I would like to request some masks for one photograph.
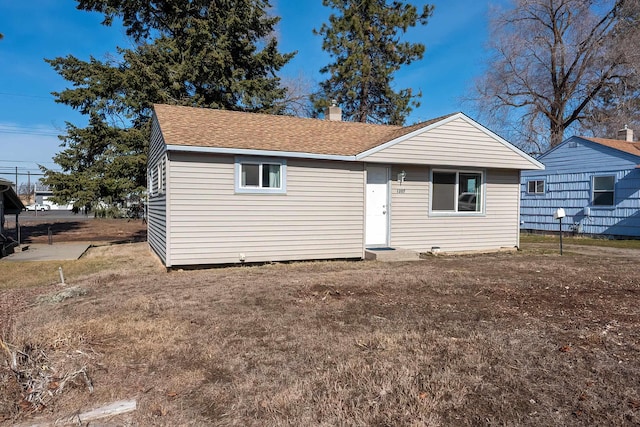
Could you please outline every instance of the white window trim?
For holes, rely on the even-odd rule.
[[[616,194],[615,187],[617,182],[617,178],[615,174],[599,174],[591,176],[591,196],[590,205],[595,208],[611,208],[616,206]],[[595,178],[600,178],[602,177],[613,177],[613,188],[611,191],[613,194],[613,204],[609,205],[600,205],[602,204],[597,205],[594,203],[595,199]]]
[[[246,194],[286,194],[287,176],[287,164],[286,159],[267,157],[255,157],[237,156],[235,159],[235,163],[234,167],[235,171],[235,175],[234,179],[235,185],[235,193]],[[257,164],[262,166],[264,164],[276,164],[280,165],[280,188],[256,187],[244,187],[241,185],[242,169],[242,164]],[[259,174],[261,180],[262,173]]]
[[[545,179],[530,179],[526,181],[526,193],[532,195],[541,195],[546,194],[547,190],[547,186],[546,181]],[[529,183],[532,182],[542,182],[543,184],[543,191],[538,193],[537,189],[537,185],[535,185],[536,189],[537,190],[533,192],[529,191]]]
[[[156,195],[155,190],[156,190],[154,186],[154,168],[149,168],[148,179],[148,192],[150,196],[154,196]]]
[[[431,169],[430,173],[429,192],[429,216],[437,217],[438,216],[485,216],[486,198],[486,170],[449,169]],[[475,212],[467,211],[457,211],[458,205],[458,197],[455,198],[455,210],[451,211],[439,210],[433,210],[433,196],[434,192],[433,183],[433,176],[434,172],[456,173],[456,177],[455,194],[457,195],[459,191],[459,173],[477,173],[481,175],[481,203],[480,210]]]
[[[164,175],[163,166],[163,160],[165,159],[160,159],[157,165],[157,194],[159,195],[164,194],[163,175]]]

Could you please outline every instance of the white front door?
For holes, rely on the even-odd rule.
[[[383,166],[367,166],[367,173],[366,198],[366,219],[365,242],[366,246],[388,246],[388,220],[389,216],[388,201],[388,168]]]

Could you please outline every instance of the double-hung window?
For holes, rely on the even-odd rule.
[[[615,185],[615,175],[609,175],[607,176],[593,176],[592,186],[593,190],[592,199],[592,204],[595,206],[613,206],[615,203],[615,193],[614,189]]]
[[[544,194],[545,192],[545,181],[543,180],[530,180],[527,184],[527,193],[532,194]]]
[[[149,196],[153,196],[155,195],[154,178],[155,180],[154,175],[153,168],[149,168],[148,173],[147,181],[148,183],[148,192]]]
[[[153,167],[148,167],[148,192],[149,196],[156,196],[165,193],[165,183],[166,161],[163,156]]]
[[[163,194],[164,192],[164,185],[165,165],[165,161],[163,157],[158,163],[157,166],[157,184],[156,186],[157,194]]]
[[[437,213],[481,213],[483,210],[482,190],[483,186],[483,173],[474,171],[444,171],[434,170],[432,173],[432,182],[431,211]]]
[[[281,194],[286,192],[286,160],[280,159],[269,159],[242,157],[237,157],[235,163],[235,172],[236,178],[235,191],[238,193],[272,193]]]

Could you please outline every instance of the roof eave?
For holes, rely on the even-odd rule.
[[[259,156],[297,158],[321,160],[356,161],[356,156],[342,155],[323,154],[303,152],[297,152],[251,149],[226,148],[214,147],[188,146],[178,145],[172,145],[168,144],[166,147],[167,151],[193,153],[225,154],[230,155]]]
[[[25,207],[24,205],[9,183],[7,186],[3,181],[0,185],[0,190],[4,195],[4,207],[5,213],[10,214],[19,214]]]

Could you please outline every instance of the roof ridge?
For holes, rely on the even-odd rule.
[[[274,114],[263,112],[254,112],[224,109],[218,108],[201,107],[165,104],[153,104],[154,108],[159,107],[180,108],[191,109],[201,111],[203,110],[208,111],[217,111],[223,114],[252,115],[258,115],[273,118],[278,118],[296,120],[314,121],[315,122],[341,123],[356,126],[394,128],[398,129],[406,126],[386,124],[368,123],[339,120],[332,121],[330,120],[312,117],[304,117],[280,114]]]
[[[633,144],[637,144],[639,142],[633,141],[627,141],[622,139],[612,138],[606,138],[591,136],[578,136],[581,138],[591,140],[599,140],[616,142],[621,143]]]

